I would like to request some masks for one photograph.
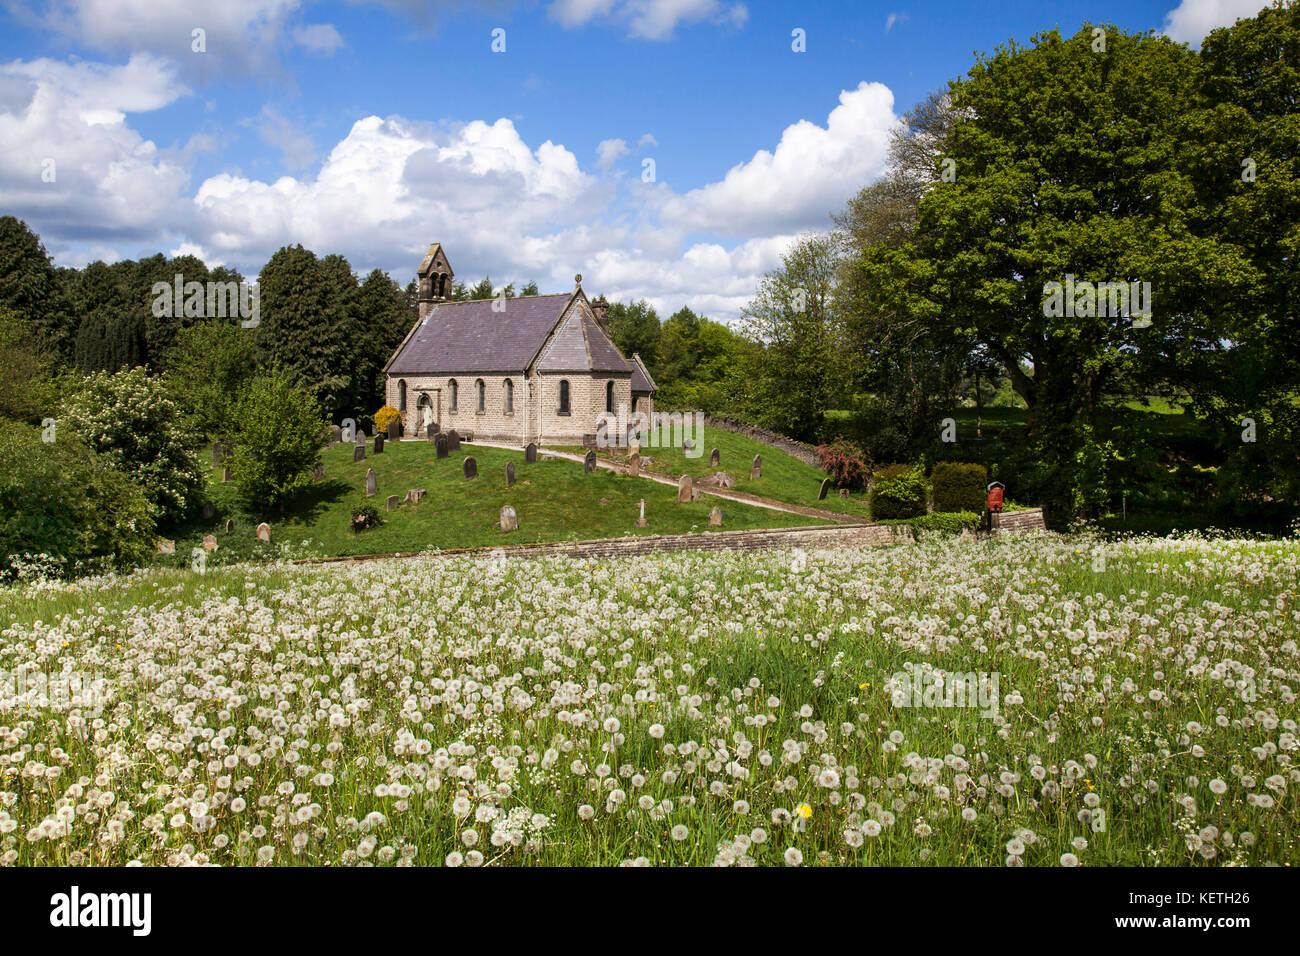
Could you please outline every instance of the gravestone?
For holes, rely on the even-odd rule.
[[[228,534],[233,532],[234,528],[234,523],[232,519],[228,519],[224,525],[225,532]]]
[[[436,459],[443,459],[448,457],[450,442],[448,436],[441,434],[437,434],[434,438],[436,449]]]
[[[218,546],[215,536],[208,534],[203,537],[202,542],[203,549],[210,552],[216,550]]]
[[[823,500],[826,498],[831,482],[831,478],[828,477],[821,483],[818,495],[818,501]]]
[[[223,463],[223,444],[219,441],[213,442],[212,451],[212,465],[215,466]]]
[[[337,425],[332,425],[332,441],[336,444],[342,441],[342,431],[341,427]]]
[[[515,482],[515,471],[513,462],[507,462],[505,469],[505,476],[507,487],[511,487]]]
[[[713,448],[710,453],[710,459],[709,461],[710,467],[715,468],[719,467],[720,463],[720,454],[719,449]]]
[[[264,522],[257,525],[256,533],[258,540],[264,542],[270,542],[271,538],[271,532],[269,524]]]
[[[647,521],[645,517],[645,503],[644,499],[640,499],[640,510],[639,517],[636,523],[636,527],[643,528],[647,527]]]
[[[629,442],[629,454],[631,458],[639,458],[641,451],[640,442],[634,439]]]
[[[596,469],[596,455],[594,450],[588,450],[584,457],[584,468],[587,474],[593,473]]]
[[[426,489],[409,489],[406,495],[405,502],[413,504],[418,504],[422,499],[426,493]]]
[[[430,422],[426,428],[426,434],[430,437],[435,436],[441,432],[440,426],[435,422]]]
[[[762,463],[761,455],[755,454],[751,468],[750,480],[754,480],[761,477]]]
[[[358,427],[356,431],[356,441],[359,443],[364,444],[367,440],[369,436],[364,428]]]
[[[215,514],[215,508],[211,502],[204,501],[202,507],[202,515],[205,520],[211,519]]]
[[[629,460],[628,474],[632,477],[639,477],[640,467],[640,458],[639,454],[634,454]]]
[[[400,419],[392,419],[387,426],[387,436],[389,440],[398,440],[401,436],[402,425]]]
[[[529,464],[536,463],[537,459],[537,445],[531,442],[527,444],[525,451],[525,462]]]
[[[157,543],[157,548],[160,554],[175,554],[175,544],[174,540],[168,539],[159,539]]]
[[[313,470],[312,481],[320,481],[325,479],[325,471],[323,461],[318,460]]]
[[[711,527],[722,527],[722,512],[719,506],[714,506],[709,513],[708,525]]]
[[[376,494],[377,490],[377,479],[373,468],[368,468],[365,481],[365,492],[366,496],[372,496]]]
[[[385,441],[384,435],[378,433],[374,438],[373,449],[373,453],[377,455],[383,453]]]
[[[449,449],[451,451],[459,451],[461,447],[461,437],[456,429],[452,429],[448,435]]]
[[[518,530],[518,517],[514,508],[506,504],[500,510],[500,527],[503,532],[511,532]]]
[[[222,482],[229,482],[233,480],[233,477],[229,467],[223,465]]]
[[[358,444],[354,446],[354,454],[353,459],[354,463],[366,459],[365,444]]]
[[[679,487],[677,499],[679,503],[686,503],[693,500],[693,481],[690,475],[683,474],[679,480]]]
[[[478,474],[476,459],[472,456],[467,456],[463,462],[463,468],[464,476],[467,480],[477,478]]]
[[[390,495],[387,499],[387,510],[391,511],[396,510],[400,507],[401,500],[400,496],[396,495]]]

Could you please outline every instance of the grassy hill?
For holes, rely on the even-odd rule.
[[[321,454],[327,479],[309,486],[284,516],[249,514],[238,505],[234,485],[220,482],[220,469],[213,469],[209,491],[218,513],[209,520],[197,520],[176,532],[176,555],[158,557],[163,565],[188,566],[192,550],[208,532],[216,536],[220,548],[207,556],[208,564],[281,556],[328,556],[485,546],[645,534],[706,532],[709,510],[719,504],[724,516],[723,530],[818,525],[817,519],[709,498],[678,505],[674,488],[601,470],[589,476],[576,462],[558,459],[525,464],[524,453],[467,444],[444,460],[436,460],[434,445],[423,441],[389,442],[380,456],[368,451],[365,461],[352,463],[352,446],[342,444]],[[367,502],[379,509],[383,524],[358,534],[349,527],[352,509]],[[423,502],[386,511],[388,495],[405,496],[409,488],[427,489]],[[505,534],[497,528],[500,507],[510,504],[519,515],[519,530]],[[272,526],[272,545],[257,543],[254,530],[262,519]],[[364,496],[366,468],[375,468],[378,491],[372,499]],[[471,455],[476,459],[480,477],[470,481],[463,478],[463,460]],[[640,499],[646,500],[647,529],[635,528]],[[505,463],[515,463],[516,485],[506,488]],[[227,518],[236,524],[231,534],[223,530]]]
[[[826,499],[819,502],[816,497],[825,472],[757,440],[728,431],[705,427],[702,442],[702,456],[694,458],[687,457],[680,447],[643,447],[641,456],[653,459],[652,470],[675,477],[686,474],[698,479],[717,471],[726,471],[735,481],[733,489],[783,502],[870,518],[866,494],[855,494],[846,499],[840,499],[836,490],[830,490]],[[607,459],[626,461],[626,449],[597,449],[597,455]],[[756,454],[762,456],[762,476],[752,482],[749,477],[752,460]],[[709,455],[712,448],[719,449],[720,463],[718,470],[709,467]],[[585,448],[567,447],[560,450],[583,453]]]

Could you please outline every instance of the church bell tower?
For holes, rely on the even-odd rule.
[[[418,316],[422,321],[437,303],[447,301],[453,290],[454,275],[440,243],[434,242],[430,246],[418,269]]]

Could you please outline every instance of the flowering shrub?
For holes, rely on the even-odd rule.
[[[1115,542],[1050,535],[1014,535],[971,546],[947,538],[873,549],[658,554],[616,559],[431,557],[306,568],[264,565],[89,579],[57,594],[28,585],[0,589],[0,646],[6,671],[92,672],[107,688],[102,703],[23,697],[0,687],[0,865],[161,864],[284,865],[690,864],[751,865],[1259,865],[1300,859],[1300,768],[1296,767],[1300,542],[1148,538]],[[945,704],[932,691],[973,673],[998,678],[989,708]]]
[[[374,424],[377,434],[382,434],[386,436],[389,423],[395,420],[400,421],[401,415],[399,411],[391,406],[385,405],[378,410],[374,416]]]
[[[838,436],[831,444],[818,446],[815,450],[822,468],[834,478],[836,487],[857,490],[865,487],[871,474],[871,466],[864,451],[858,446]]]
[[[155,507],[158,523],[165,524],[180,520],[198,504],[204,484],[203,466],[177,423],[179,411],[167,396],[161,379],[149,377],[142,367],[115,373],[99,372],[87,377],[82,387],[70,396],[57,423],[56,436],[64,434],[75,437],[100,454],[141,489],[146,499]]]

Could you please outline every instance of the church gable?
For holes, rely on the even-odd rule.
[[[537,362],[536,367],[539,371],[568,372],[582,371],[628,373],[633,369],[600,327],[583,297],[578,298],[567,313]]]

